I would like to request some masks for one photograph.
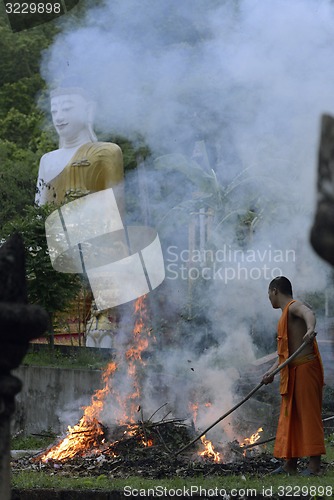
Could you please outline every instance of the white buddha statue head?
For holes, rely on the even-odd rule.
[[[96,142],[97,138],[93,130],[93,121],[95,104],[92,99],[86,91],[78,87],[62,87],[51,92],[51,110],[52,120],[59,137],[59,148],[73,147],[79,144],[83,144],[89,142]]]

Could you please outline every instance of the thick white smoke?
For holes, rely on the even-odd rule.
[[[233,368],[252,361],[256,354],[250,333],[267,329],[268,337],[274,334],[277,315],[272,312],[266,293],[272,270],[280,271],[292,280],[296,294],[309,290],[322,290],[326,284],[326,269],[310,249],[308,237],[314,206],[319,119],[322,112],[334,112],[334,67],[332,63],[334,44],[334,4],[329,0],[197,0],[106,0],[103,7],[88,9],[86,17],[75,25],[67,20],[51,48],[44,55],[41,73],[51,87],[74,77],[97,97],[96,125],[99,130],[121,134],[134,141],[141,135],[155,157],[170,153],[180,153],[190,157],[201,140],[209,154],[210,167],[214,169],[219,184],[225,185],[244,169],[253,180],[234,193],[232,206],[246,209],[253,208],[260,219],[248,248],[256,253],[242,257],[233,253],[233,236],[235,225],[223,224],[211,236],[215,249],[232,250],[231,256],[217,263],[217,252],[212,256],[218,267],[232,267],[226,280],[226,271],[209,280],[201,295],[205,312],[218,343],[198,357],[194,384],[188,381],[190,374],[187,358],[193,359],[194,349],[206,328],[199,328],[193,334],[191,345],[181,344],[181,350],[167,349],[158,357],[167,380],[173,372],[177,378],[171,382],[176,399],[184,401],[196,385],[203,383],[202,392],[208,391],[219,412],[226,410],[221,400],[224,384],[229,395],[240,373]],[[180,279],[181,253],[188,236],[184,225],[180,234],[176,231],[168,243],[174,250],[166,250],[166,266],[175,263],[174,272]],[[170,295],[170,308],[186,303],[187,280],[172,279],[175,274],[168,269],[165,285]],[[160,190],[165,174],[173,184],[173,171],[158,175],[156,171],[146,179],[149,194]],[[195,189],[193,184],[174,182],[179,199],[188,200]],[[154,206],[163,220],[171,204],[161,198],[159,208],[155,197]],[[229,360],[229,368],[224,379],[224,360]],[[267,276],[257,270],[268,264]],[[254,194],[256,207],[248,206]],[[232,397],[225,397],[226,406],[232,402]]]

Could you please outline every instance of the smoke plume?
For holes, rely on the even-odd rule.
[[[315,202],[315,183],[319,120],[321,113],[334,111],[334,67],[332,61],[334,33],[334,6],[330,0],[257,0],[164,0],[114,0],[88,10],[83,20],[64,20],[60,33],[43,58],[41,73],[51,88],[74,77],[97,98],[96,129],[106,133],[122,135],[134,142],[143,141],[151,150],[151,161],[142,168],[150,216],[164,243],[166,278],[163,286],[168,303],[158,304],[159,294],[151,293],[151,309],[166,323],[158,335],[163,349],[155,354],[155,361],[171,405],[184,415],[188,410],[186,402],[197,399],[204,405],[206,398],[213,404],[210,411],[201,410],[199,423],[202,427],[233,404],[234,385],[243,369],[273,345],[277,312],[272,310],[267,298],[268,283],[277,274],[287,275],[293,283],[295,295],[323,290],[327,283],[327,269],[311,251],[308,238]],[[189,219],[200,220],[200,207],[187,209],[200,189],[193,179],[197,168],[190,161],[197,161],[211,186],[217,185],[226,196],[223,215],[211,223],[209,243],[199,236],[194,248],[213,253],[189,253]],[[179,313],[187,308],[190,294],[199,307],[201,320],[192,325],[185,315],[181,324]],[[158,371],[152,367],[153,377],[147,376],[146,405],[157,406],[164,401],[149,390]],[[129,190],[139,191],[136,171],[126,178]],[[237,228],[246,227],[245,243],[240,245]],[[220,211],[219,198],[212,192],[208,199]],[[176,166],[185,159],[189,170],[186,175]],[[227,195],[227,186],[240,181],[239,185]],[[252,213],[253,229],[247,225],[248,213]],[[255,348],[254,333],[263,341]],[[173,329],[173,343],[165,340]]]

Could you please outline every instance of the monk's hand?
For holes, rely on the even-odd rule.
[[[314,329],[308,329],[306,333],[303,338],[303,341],[305,341],[309,343],[312,343],[317,333]]]
[[[272,383],[274,379],[274,375],[270,372],[266,372],[263,376],[262,381],[262,383],[266,385]]]

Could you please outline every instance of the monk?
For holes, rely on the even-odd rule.
[[[291,282],[285,276],[279,276],[272,280],[269,286],[268,295],[273,308],[282,310],[282,314],[278,324],[278,359],[268,372],[264,374],[262,382],[269,385],[274,379],[272,372],[300,347],[303,342],[307,340],[307,345],[293,361],[280,371],[280,383],[281,405],[273,456],[285,459],[284,465],[273,471],[272,474],[286,473],[292,474],[297,472],[297,458],[308,456],[309,460],[308,467],[300,473],[306,476],[320,474],[321,455],[326,453],[324,442],[324,434],[322,422],[322,393],[324,380],[322,364],[315,336],[315,329],[316,319],[312,310],[301,302],[293,299]]]

